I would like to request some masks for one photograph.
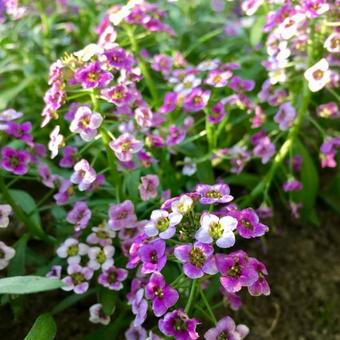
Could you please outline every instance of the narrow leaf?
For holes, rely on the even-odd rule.
[[[25,340],[52,340],[56,337],[57,328],[56,324],[53,318],[50,314],[46,313],[39,316],[36,320],[34,324],[29,332],[24,339]]]

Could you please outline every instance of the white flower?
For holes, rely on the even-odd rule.
[[[195,163],[193,163],[191,158],[187,157],[184,158],[184,163],[185,163],[182,170],[183,175],[190,176],[192,176],[197,171],[197,167]]]
[[[174,91],[179,93],[183,95],[186,95],[190,93],[192,89],[200,85],[201,83],[201,79],[196,77],[193,75],[187,75],[183,80],[182,82],[175,86]]]
[[[8,226],[9,222],[9,215],[11,214],[12,210],[11,206],[7,204],[2,204],[4,205],[0,205],[0,228],[5,228]]]
[[[181,222],[182,216],[181,214],[175,212],[169,213],[164,210],[154,210],[151,214],[150,221],[145,225],[144,230],[146,234],[150,237],[155,236],[159,234],[159,237],[163,239],[169,239],[175,234],[176,230],[175,226]]]
[[[324,48],[326,48],[329,52],[334,53],[340,53],[340,33],[336,32],[334,32],[325,40],[324,44]]]
[[[113,256],[115,252],[115,248],[111,245],[107,245],[102,248],[98,247],[93,247],[89,249],[88,253],[89,261],[88,266],[93,269],[97,270],[101,268],[104,270],[106,270],[113,266],[114,262]]]
[[[4,242],[0,241],[0,270],[1,270],[7,267],[9,263],[9,262],[15,255],[15,250],[12,248],[7,246]]]
[[[320,90],[330,81],[330,77],[331,73],[329,69],[329,65],[326,59],[324,58],[305,71],[304,75],[308,82],[308,84],[310,91],[315,92],[319,91]]]
[[[93,43],[86,45],[82,50],[80,50],[74,53],[73,54],[78,58],[85,62],[89,61],[93,56],[98,55],[102,52],[102,48],[98,45]]]
[[[99,323],[103,325],[108,325],[110,322],[111,321],[110,316],[105,315],[103,311],[102,310],[102,304],[98,304],[100,303],[92,305],[89,309],[90,317],[89,316],[89,321],[93,323]]]
[[[189,212],[191,209],[193,205],[193,201],[191,197],[187,195],[182,195],[179,199],[173,202],[172,201],[171,208],[174,213],[175,213],[183,215]]]
[[[238,223],[236,219],[230,216],[220,218],[217,216],[209,213],[205,213],[201,216],[201,220],[200,222],[201,226],[196,233],[195,238],[200,242],[209,244],[215,242],[218,247],[223,248],[227,248],[232,247],[235,243],[235,236],[233,231],[236,227]]]
[[[278,27],[278,31],[280,35],[283,39],[288,40],[298,34],[298,29],[302,23],[303,23],[306,18],[304,14],[300,13],[287,17]]]
[[[48,144],[48,148],[51,152],[51,159],[55,158],[58,154],[60,148],[63,146],[64,142],[64,138],[62,134],[60,134],[60,127],[58,124],[53,130],[50,135],[50,140]]]
[[[86,244],[82,243],[81,243],[77,240],[73,238],[68,238],[62,244],[56,251],[57,255],[61,258],[67,258],[67,261],[69,264],[74,263],[80,263],[81,257],[82,256],[87,254],[89,248]]]

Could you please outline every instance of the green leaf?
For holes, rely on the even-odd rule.
[[[0,294],[28,294],[57,289],[65,285],[63,282],[59,280],[50,279],[45,277],[35,276],[17,276],[13,277],[9,277],[0,279]]]
[[[197,176],[200,182],[207,184],[212,184],[215,182],[214,177],[212,166],[210,161],[205,161],[207,162],[198,163],[197,166]]]
[[[264,16],[259,16],[256,21],[254,25],[252,27],[250,33],[250,42],[252,46],[254,46],[258,45],[261,41],[263,33],[263,29],[266,19],[266,17]]]
[[[14,246],[15,250],[16,251],[15,256],[11,261],[8,267],[8,276],[23,275],[25,274],[26,251],[27,247],[28,235],[26,234],[25,234],[16,242]]]
[[[245,187],[249,190],[250,190],[254,189],[259,182],[260,180],[258,176],[252,174],[246,173],[240,173],[242,174],[232,175],[225,178],[225,183],[229,184],[239,185]]]
[[[20,190],[9,190],[9,192],[11,196],[18,206],[20,206],[24,212],[28,215],[32,213],[32,212],[36,210],[36,204],[34,200],[31,195],[24,191]],[[41,222],[39,213],[37,211],[29,218],[34,222],[34,226],[35,230],[31,230],[30,232],[38,236],[44,234],[44,232],[41,226]]]
[[[53,318],[50,314],[46,313],[41,315],[36,319],[36,320],[34,324],[29,332],[24,339],[25,340],[51,340],[55,338],[57,330],[57,327],[55,322]]]
[[[103,311],[106,315],[111,315],[114,313],[116,305],[117,297],[117,293],[116,291],[108,290],[110,289],[100,287],[99,294],[99,301],[102,305]]]

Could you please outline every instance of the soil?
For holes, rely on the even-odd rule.
[[[271,295],[267,297],[252,297],[247,294],[243,295],[243,305],[239,311],[230,313],[230,309],[218,311],[223,315],[229,314],[239,323],[246,323],[251,330],[247,340],[340,340],[340,251],[339,217],[330,211],[321,211],[320,218],[323,222],[320,227],[304,225],[285,217],[274,223],[279,227],[267,237],[266,247],[257,242],[252,243],[249,250],[250,254],[256,256],[267,264],[271,289]],[[26,296],[21,314],[14,321],[12,312],[8,305],[0,309],[0,338],[8,340],[22,340],[39,314],[52,309],[55,304],[68,295],[62,291]],[[94,296],[89,296],[74,306],[54,316],[58,326],[57,340],[75,340],[82,339],[98,327],[88,322],[88,306],[94,302]],[[113,335],[112,339],[118,339],[122,336]]]

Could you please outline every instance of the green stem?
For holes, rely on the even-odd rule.
[[[192,282],[191,288],[188,301],[185,307],[185,311],[188,315],[189,314],[192,303],[195,295],[197,282],[195,279]]]
[[[208,312],[215,324],[217,323],[216,317],[215,316],[207,299],[202,289],[200,287],[200,294],[204,303],[206,306]]]

